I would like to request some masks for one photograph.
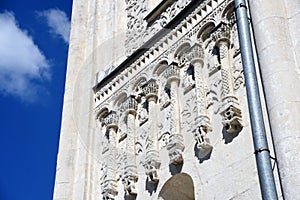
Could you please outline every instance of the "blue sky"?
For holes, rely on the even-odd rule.
[[[0,172],[0,200],[43,200],[52,199],[55,175],[56,162],[58,147],[65,77],[67,58],[69,30],[71,14],[72,0],[0,0],[0,125]]]

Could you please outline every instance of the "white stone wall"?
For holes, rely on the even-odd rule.
[[[278,165],[283,189],[283,194],[285,199],[296,199],[300,198],[298,190],[300,182],[300,173],[298,165],[300,157],[298,155],[300,151],[298,145],[300,136],[299,111],[299,93],[294,91],[300,91],[299,85],[300,81],[299,72],[299,58],[297,41],[299,41],[299,21],[295,18],[299,13],[300,1],[286,1],[278,1],[275,5],[270,1],[260,1],[250,2],[250,6],[253,22],[253,26],[257,47],[258,56],[261,69],[263,83],[265,90],[265,96],[267,103],[274,144],[278,161]]]
[[[91,1],[75,0],[73,4],[72,23],[61,132],[54,195],[54,199],[101,199],[106,195],[111,195],[116,199],[180,199],[184,196],[189,199],[260,199],[260,192],[255,160],[247,102],[236,27],[230,17],[234,7],[231,1],[207,0],[193,6],[189,0],[180,1],[167,12],[160,11],[161,15],[168,16],[168,20],[160,17],[139,36],[144,36],[139,44],[145,44],[150,37],[162,37],[152,44],[142,48],[142,53],[135,56],[133,46],[128,43],[128,5],[134,1],[89,0]],[[277,148],[277,157],[281,153],[282,171],[286,176],[283,188],[287,188],[286,199],[291,199],[300,193],[295,191],[299,183],[297,167],[297,154],[299,150],[296,144],[299,138],[297,120],[297,92],[291,92],[285,82],[293,82],[293,87],[297,90],[299,63],[297,9],[297,1],[280,0],[281,4],[269,6],[265,3],[251,3],[254,30],[258,54],[273,134]],[[170,14],[174,10],[175,16],[186,6],[193,7],[177,25],[172,25],[172,31],[163,36],[155,36],[156,31],[165,28],[160,24],[169,23],[173,20]],[[276,42],[287,36],[283,33],[276,31],[269,16],[274,16],[274,23],[283,19],[278,25],[283,25],[289,36],[288,41]],[[271,154],[274,155],[266,108],[262,104]],[[233,114],[235,121],[224,117],[228,108],[235,110]],[[274,172],[280,198],[281,194],[276,166]],[[125,101],[133,94],[137,105]],[[118,118],[109,118],[109,111],[116,111]],[[158,88],[148,84],[151,79],[155,80]],[[278,17],[282,11],[281,5],[289,10]],[[289,127],[284,130],[285,135],[277,136],[282,131],[281,127]],[[293,171],[294,179],[284,173]],[[264,103],[265,97],[260,84],[261,94]],[[289,71],[285,73],[286,65],[290,66]],[[285,113],[286,121],[279,113]],[[184,187],[191,184],[190,178],[194,187]],[[277,79],[275,75],[280,75],[283,79]],[[291,151],[281,149],[288,146]],[[167,72],[172,67],[177,70]],[[185,191],[179,190],[181,184]],[[154,1],[153,5],[161,1]]]

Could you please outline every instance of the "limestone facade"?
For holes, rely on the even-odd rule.
[[[261,199],[253,146],[240,46],[239,43],[234,1],[230,0],[205,0],[201,1],[189,0],[127,0],[123,1],[99,0],[73,0],[73,9],[71,35],[62,124],[54,195],[54,199],[162,199],[166,200],[203,199]],[[298,103],[300,87],[298,46],[299,36],[298,32],[299,23],[296,19],[300,12],[300,1],[281,0],[275,5],[269,0],[250,1],[251,15],[254,39],[253,47],[257,52],[256,62],[264,117],[271,154],[278,161],[272,160],[279,199],[296,199],[300,198],[299,158],[300,127],[298,122],[300,110]]]

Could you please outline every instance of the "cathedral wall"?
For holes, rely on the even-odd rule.
[[[185,19],[188,23],[179,24],[173,31],[151,46],[147,46],[145,53],[123,71],[118,71],[110,74],[111,80],[102,83],[100,79],[95,88],[95,111],[98,121],[97,126],[102,136],[99,150],[103,153],[100,160],[101,194],[105,197],[120,199],[128,198],[145,199],[165,198],[166,191],[165,186],[176,193],[175,186],[165,185],[177,175],[185,174],[191,178],[194,185],[194,199],[228,199],[232,198],[255,199],[259,198],[260,192],[254,154],[241,59],[236,25],[233,20],[233,4],[221,1],[208,1],[205,7],[188,15]],[[131,50],[137,46],[147,42],[134,37],[135,26],[128,26],[131,35],[127,35],[126,46],[128,56],[132,54]],[[157,33],[155,29],[146,28],[146,36]],[[177,178],[174,184],[182,184],[183,180]],[[137,23],[143,24],[139,18],[132,18]]]
[[[151,12],[161,1],[127,1],[95,0],[88,1],[74,0],[73,5],[72,25],[59,152],[58,157],[54,199],[172,199],[186,197],[186,199],[260,199],[260,190],[255,161],[243,71],[236,26],[233,1],[213,0],[198,1],[186,0],[160,4],[165,8]],[[293,21],[297,15],[296,11],[290,17],[289,26],[293,45],[297,46],[298,42]],[[265,121],[271,154],[274,155],[266,108],[263,103]],[[268,40],[257,38],[259,55]],[[261,99],[264,103],[265,97],[260,84]],[[275,168],[274,172],[277,186],[279,183]],[[295,59],[298,52],[295,47]]]
[[[283,193],[285,199],[295,199],[299,198],[299,193],[295,192],[295,188],[299,188],[300,176],[299,168],[296,166],[300,158],[296,156],[299,152],[297,145],[299,142],[300,127],[298,122],[299,102],[300,97],[298,93],[292,92],[300,90],[299,85],[299,74],[297,50],[294,43],[299,40],[299,36],[296,36],[295,31],[299,27],[299,23],[295,23],[294,18],[298,14],[293,10],[299,8],[299,1],[278,1],[278,4],[269,6],[270,2],[266,1],[258,1],[254,3],[252,1],[250,5],[253,22],[254,35],[257,41],[257,50],[262,72],[262,79],[265,89],[265,93],[272,131],[274,144],[278,161],[278,165],[282,183]]]
[[[64,101],[60,139],[59,150],[57,162],[56,178],[55,183],[54,199],[70,199],[73,195],[74,190],[73,186],[75,181],[75,165],[77,157],[76,155],[78,151],[78,145],[77,141],[78,137],[76,126],[74,122],[73,113],[73,94],[74,86],[76,82],[76,75],[80,68],[76,67],[81,64],[85,61],[84,53],[85,49],[81,48],[81,46],[86,44],[86,25],[87,18],[85,14],[87,7],[84,3],[84,1],[73,1],[77,6],[73,6],[72,23],[72,28],[70,38],[70,42],[68,60],[67,76],[66,79]]]

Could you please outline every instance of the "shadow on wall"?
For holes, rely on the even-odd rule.
[[[194,192],[194,186],[192,178],[188,174],[184,173],[179,173],[170,178],[164,185],[160,191],[158,199],[161,200],[193,200],[195,199]]]

